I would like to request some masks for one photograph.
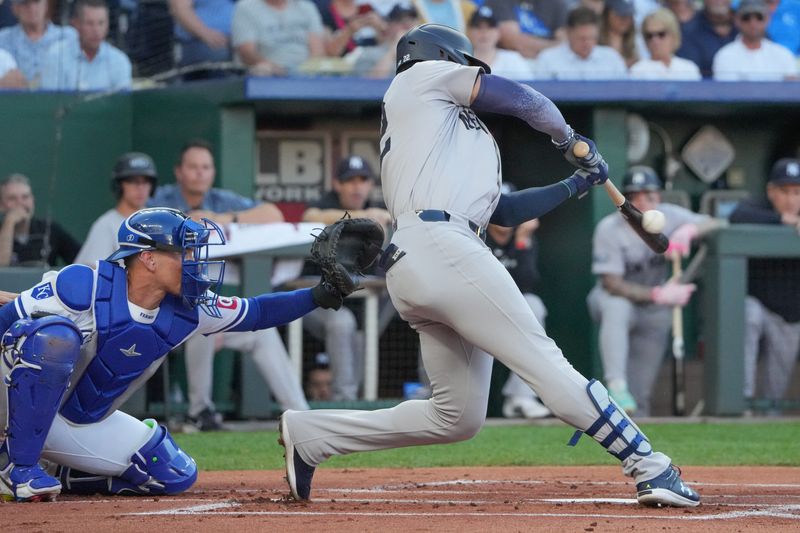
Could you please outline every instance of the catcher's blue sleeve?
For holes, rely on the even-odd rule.
[[[251,298],[246,299],[245,315],[241,321],[226,331],[250,331],[271,328],[291,322],[309,313],[317,307],[312,297],[311,289],[300,289],[293,291],[264,294]]]

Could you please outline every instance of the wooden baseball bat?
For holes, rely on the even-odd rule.
[[[682,417],[685,413],[685,400],[684,343],[683,324],[682,307],[678,305],[673,307],[672,320],[672,350],[674,366],[674,372],[673,376],[674,386],[674,414]],[[676,251],[672,253],[672,277],[676,282],[680,282],[682,274],[681,255]]]
[[[642,225],[642,212],[631,204],[609,179],[604,184],[605,190],[612,201],[627,222],[642,240],[655,252],[660,254],[665,252],[669,244],[668,238],[663,233],[650,233],[645,230]],[[590,149],[588,144],[583,141],[578,141],[573,148],[573,154],[579,158],[583,158],[588,154]]]

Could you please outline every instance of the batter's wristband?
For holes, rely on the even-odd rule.
[[[573,128],[568,125],[567,135],[565,140],[559,142],[552,138],[551,139],[552,144],[560,151],[563,152],[568,148],[575,137],[575,132]]]

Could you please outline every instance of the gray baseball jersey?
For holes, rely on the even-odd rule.
[[[497,204],[501,178],[501,168],[498,148],[487,128],[469,107],[473,85],[480,69],[443,61],[428,61],[418,64],[394,80],[384,98],[381,139],[382,162],[381,173],[383,191],[387,207],[393,218],[410,211],[426,209],[438,209],[461,214],[484,228]]]

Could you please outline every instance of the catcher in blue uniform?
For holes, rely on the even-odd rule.
[[[313,288],[246,298],[216,296],[214,290],[223,277],[224,262],[208,260],[209,246],[225,243],[221,230],[211,221],[195,222],[176,209],[154,208],[138,211],[126,219],[118,233],[119,249],[93,269],[79,264],[45,274],[41,282],[0,308],[0,372],[4,385],[0,390],[0,418],[7,421],[0,451],[0,493],[5,499],[21,501],[53,500],[59,492],[146,495],[176,494],[187,490],[197,478],[196,462],[177,445],[165,427],[150,419],[141,421],[118,410],[119,406],[154,373],[166,354],[196,332],[211,334],[218,332],[264,329],[290,322],[318,307],[339,308],[344,297],[358,286],[353,279],[328,281],[324,278]]]

